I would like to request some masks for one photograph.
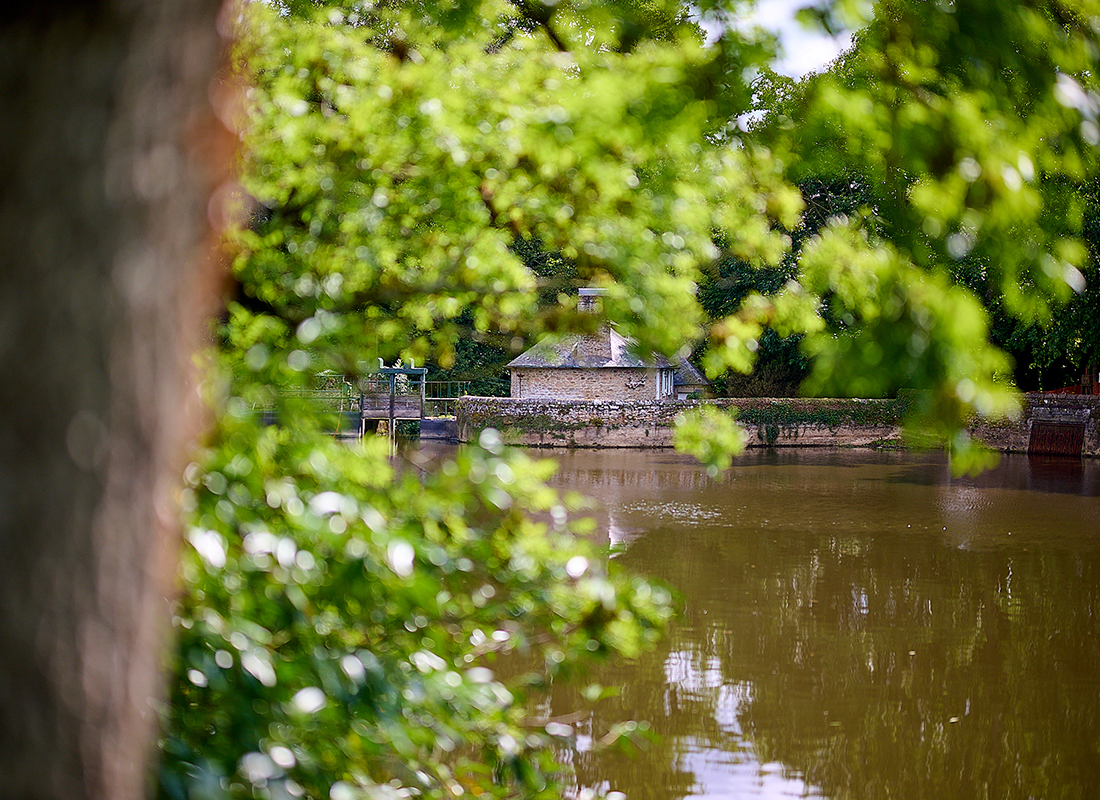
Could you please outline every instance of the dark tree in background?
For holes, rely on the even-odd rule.
[[[212,0],[18,4],[0,16],[0,235],[3,246],[0,303],[0,405],[5,417],[0,433],[0,790],[5,798],[130,799],[143,796],[156,716],[153,698],[161,695],[159,665],[167,635],[167,596],[173,590],[177,513],[172,494],[182,462],[185,430],[193,428],[196,388],[188,379],[210,277],[204,240],[218,203],[207,205],[218,164],[229,164],[211,103],[211,80],[219,65],[218,4]]]

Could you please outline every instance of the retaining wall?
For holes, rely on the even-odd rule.
[[[700,405],[701,401],[633,401],[545,400],[463,397],[456,406],[459,441],[473,441],[487,427],[497,428],[506,443],[527,446],[630,448],[672,446],[672,427],[677,414]],[[750,435],[749,446],[881,446],[900,443],[899,421],[905,406],[897,400],[776,399],[750,398],[703,401],[720,407],[738,407],[740,420]]]
[[[1024,408],[1020,421],[999,423],[979,422],[970,427],[971,434],[984,441],[995,449],[1005,452],[1027,452],[1032,426],[1037,422],[1084,425],[1083,456],[1100,456],[1100,395],[1068,395],[1028,394],[1023,396]]]
[[[700,405],[700,401],[640,401],[546,400],[503,398],[464,397],[457,400],[456,411],[459,441],[475,441],[482,430],[491,427],[498,430],[507,444],[542,447],[655,448],[672,447],[672,424],[680,412]],[[749,447],[896,447],[902,444],[900,423],[907,409],[906,400],[742,398],[702,401],[716,406],[739,408],[739,420],[749,433]],[[1050,395],[1026,395],[1023,416],[1016,422],[974,424],[970,432],[1002,452],[1026,452],[1033,420],[1085,424],[1083,455],[1100,456],[1100,396]]]

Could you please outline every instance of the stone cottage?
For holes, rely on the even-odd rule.
[[[588,334],[550,335],[508,364],[511,375],[511,397],[522,399],[565,400],[611,400],[645,401],[677,399],[676,370],[668,360],[658,355],[645,361],[631,352],[631,341],[617,333],[610,324],[604,323],[596,333]],[[599,290],[582,288],[579,309],[593,313]]]

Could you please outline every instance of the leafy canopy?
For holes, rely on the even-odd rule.
[[[235,59],[242,88],[240,183],[255,205],[228,238],[238,290],[219,325],[210,394],[221,410],[219,425],[187,474],[188,549],[176,618],[180,635],[160,786],[164,797],[559,796],[568,776],[552,757],[572,728],[537,714],[537,690],[602,656],[634,654],[658,636],[671,612],[668,592],[620,572],[584,540],[579,501],[548,489],[549,465],[501,448],[495,436],[437,462],[391,461],[384,444],[344,445],[324,433],[337,423],[299,396],[331,373],[354,376],[398,357],[448,365],[467,326],[517,342],[550,328],[581,329],[593,323],[564,292],[548,305],[535,303],[540,281],[517,254],[537,245],[572,262],[578,281],[606,287],[605,313],[645,351],[685,355],[704,318],[695,294],[702,272],[720,256],[790,275],[778,293],[746,295],[705,332],[707,372],[751,371],[764,335],[802,335],[819,391],[871,394],[918,388],[917,421],[963,454],[968,415],[1007,413],[1015,406],[1002,355],[988,344],[988,319],[972,292],[949,279],[955,259],[975,256],[1014,314],[1043,314],[1077,285],[1084,253],[1075,238],[1082,217],[1073,186],[1095,176],[1097,0],[1066,5],[1045,0],[886,3],[840,67],[800,87],[768,85],[769,38],[731,25],[708,46],[680,3],[658,1],[319,3],[291,0],[241,6]],[[873,200],[801,237],[803,201],[794,181],[828,171],[865,175]],[[742,439],[726,420],[700,414],[686,423],[679,444],[719,468]],[[739,3],[699,2],[695,9],[709,19],[737,18]],[[750,129],[745,117],[764,98],[773,102],[764,121]],[[283,424],[260,426],[260,410]]]
[[[1056,308],[1086,288],[1085,275],[1095,267],[1081,240],[1097,172],[1097,4],[1036,1],[1008,5],[978,0],[945,3],[892,0],[878,4],[870,24],[856,36],[853,47],[824,73],[796,84],[766,72],[757,84],[763,115],[752,134],[785,153],[791,179],[866,187],[870,195],[854,222],[841,216],[802,257],[803,285],[836,305],[828,309],[837,322],[860,333],[806,342],[810,352],[818,355],[812,389],[821,392],[844,391],[837,370],[861,364],[874,366],[877,376],[854,376],[856,394],[893,386],[940,387],[929,399],[932,420],[947,421],[944,433],[972,408],[985,415],[1009,408],[1012,398],[992,380],[1009,368],[1004,359],[987,346],[988,324],[977,300],[1022,323],[1049,323]],[[869,307],[876,309],[870,326],[861,326]]]

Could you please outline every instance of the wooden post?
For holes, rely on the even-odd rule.
[[[421,421],[423,421],[424,416],[426,389],[426,373],[420,374],[420,407],[419,416]],[[410,362],[410,367],[415,365],[411,362]]]
[[[366,426],[366,418],[364,417],[365,403],[365,395],[360,384],[359,399],[360,410],[359,413],[359,423],[358,438],[361,439],[365,436]]]
[[[388,431],[390,443],[390,456],[395,455],[396,447],[395,416],[395,402],[397,375],[396,373],[390,373],[389,398],[389,427]]]

